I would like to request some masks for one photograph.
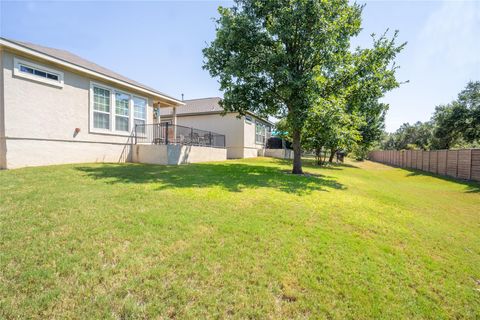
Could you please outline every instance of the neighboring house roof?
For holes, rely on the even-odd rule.
[[[109,78],[115,79],[132,86],[146,90],[153,94],[174,102],[174,103],[182,105],[183,103],[179,100],[136,81],[130,79],[90,61],[82,58],[70,52],[64,50],[52,48],[26,42],[8,39],[0,37],[0,44],[15,49],[20,49],[17,47],[11,45],[13,44],[48,56],[62,61],[88,70],[98,74],[103,75]]]
[[[221,99],[220,97],[209,97],[207,98],[203,98],[187,100],[184,100],[185,106],[184,106],[176,111],[177,116],[197,115],[206,114],[218,114],[223,112],[224,110],[219,103]],[[160,111],[160,116],[168,117],[173,114],[173,108],[162,108]],[[268,120],[257,115],[251,112],[247,112],[247,113],[267,123],[273,125],[273,123]]]

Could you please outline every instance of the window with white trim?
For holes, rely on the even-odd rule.
[[[93,88],[93,128],[100,129],[105,129],[110,130],[110,90],[95,86]]]
[[[265,125],[257,121],[256,120],[255,127],[255,142],[258,144],[265,144],[266,142],[266,134]]]
[[[129,122],[130,116],[129,118],[130,110],[129,112],[130,95],[117,91],[115,93],[115,131],[122,131],[129,132],[129,126],[130,128]]]
[[[91,82],[90,97],[90,115],[91,119],[90,124],[90,131],[100,133],[108,133],[122,135],[127,135],[132,132],[136,124],[146,125],[148,100],[144,98],[101,84]],[[144,125],[138,128],[139,133],[145,133]]]
[[[20,70],[21,72],[30,74],[47,79],[58,81],[59,77],[58,74],[53,73],[45,71],[35,68],[33,68],[23,64],[20,64]]]
[[[63,79],[64,75],[63,72],[29,61],[21,59],[14,57],[14,75],[36,81],[41,82],[59,87],[63,87]]]
[[[134,96],[133,98],[134,120],[134,125],[144,125],[142,126],[137,127],[137,132],[141,133],[145,133],[146,115],[146,109],[147,103],[146,99]]]

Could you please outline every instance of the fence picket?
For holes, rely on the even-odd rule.
[[[372,151],[369,155],[370,160],[395,166],[420,170],[461,179],[468,180],[480,181],[480,149],[464,149],[460,150],[436,150],[432,151],[412,150],[401,151],[393,150],[380,150]]]

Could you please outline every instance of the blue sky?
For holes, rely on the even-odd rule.
[[[184,93],[186,99],[221,95],[216,80],[201,68],[203,59],[201,49],[215,37],[215,27],[212,20],[217,14],[216,8],[220,5],[228,6],[232,2],[188,1],[126,2],[122,1],[96,2],[11,2],[0,0],[0,36],[67,50],[145,84],[177,97]],[[370,33],[383,33],[387,28],[400,30],[400,41],[407,41],[408,45],[396,60],[401,68],[398,73],[398,80],[410,82],[388,94],[383,100],[391,105],[386,119],[387,131],[396,130],[402,123],[428,120],[436,105],[450,102],[469,80],[480,80],[480,1],[367,1],[363,16],[363,32],[353,43],[362,47],[371,46]]]

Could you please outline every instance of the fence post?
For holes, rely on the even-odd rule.
[[[212,144],[212,133],[210,130],[209,135],[209,145],[211,148]]]
[[[166,124],[166,135],[165,133],[166,139],[165,137],[166,141],[165,143],[168,145],[169,143],[169,124],[168,122],[164,123]]]
[[[193,127],[191,128],[190,137],[190,145],[193,145]]]
[[[469,176],[469,180],[472,180],[472,171],[473,167],[472,164],[472,149],[468,150],[470,151],[470,161]]]
[[[454,177],[458,178],[458,174],[459,158],[459,153],[457,149],[456,154],[456,176]]]
[[[430,161],[431,161],[430,157],[431,159],[430,155],[430,151],[428,151],[428,155],[427,170],[425,171],[430,172],[430,168],[431,166]]]

